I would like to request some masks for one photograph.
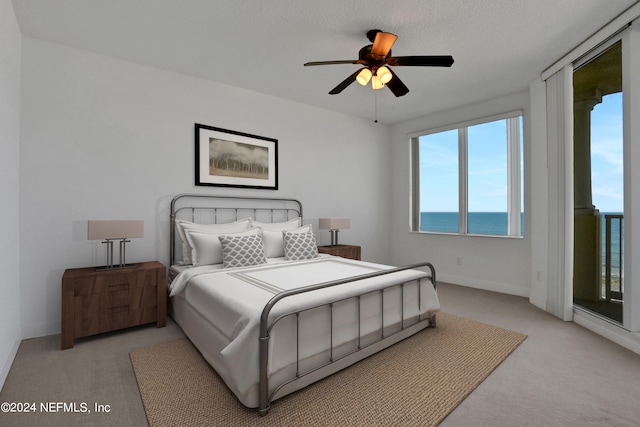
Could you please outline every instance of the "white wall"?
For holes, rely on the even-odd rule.
[[[2,202],[0,212],[0,268],[3,273],[3,279],[0,283],[0,353],[0,387],[4,382],[21,339],[19,306],[20,296],[19,252],[19,151],[20,129],[20,88],[21,34],[15,16],[11,0],[0,0],[0,198]]]
[[[60,280],[65,268],[88,266],[104,263],[104,249],[100,243],[86,241],[86,220],[91,219],[144,219],[145,238],[133,240],[127,247],[127,262],[155,259],[168,264],[168,209],[171,198],[177,193],[192,192],[215,194],[259,195],[299,198],[305,206],[305,222],[317,223],[317,218],[324,216],[345,216],[351,218],[352,228],[340,233],[341,243],[362,244],[363,259],[379,262],[388,262],[389,182],[388,159],[389,128],[383,125],[253,92],[33,39],[24,37],[22,57],[22,116],[20,170],[22,324],[24,338],[56,333],[60,331]],[[194,122],[279,139],[279,191],[194,187]],[[321,245],[329,242],[329,232],[317,233]]]
[[[531,272],[530,240],[531,230],[529,215],[531,179],[529,160],[531,152],[530,146],[529,95],[527,91],[515,94],[405,122],[392,127],[391,174],[391,263],[396,264],[407,264],[424,260],[432,262],[436,269],[438,280],[446,282],[522,296],[529,296]],[[413,233],[409,232],[410,203],[409,197],[410,185],[410,162],[408,134],[429,129],[516,110],[524,111],[524,164],[525,229],[524,238],[509,238]],[[457,258],[461,258],[461,265],[457,265]]]
[[[0,267],[3,272],[4,277],[0,286],[1,297],[0,302],[0,384],[3,384],[21,339],[19,304],[20,298],[19,252],[19,151],[20,129],[20,68],[22,39],[11,1],[7,0],[0,0],[0,198],[2,202],[0,213]]]

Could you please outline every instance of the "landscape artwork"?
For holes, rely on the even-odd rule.
[[[210,138],[209,147],[209,174],[217,176],[228,176],[240,178],[250,178],[267,180],[269,175],[268,153],[268,149],[264,147],[215,138]]]
[[[278,140],[225,129],[195,124],[195,185],[202,185],[272,189],[277,189],[277,141]]]

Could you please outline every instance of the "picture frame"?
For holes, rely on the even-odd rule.
[[[211,186],[278,190],[278,140],[271,138],[195,123],[195,186]]]

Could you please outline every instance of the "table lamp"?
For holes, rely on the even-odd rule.
[[[130,241],[129,238],[144,238],[144,220],[88,220],[88,240],[103,240],[102,244],[106,244],[107,254],[107,265],[97,269],[133,268],[136,264],[126,264],[125,244]],[[113,258],[113,241],[120,240],[120,246],[119,263],[115,266]]]
[[[350,229],[350,218],[319,218],[319,229],[326,229],[330,230],[331,236],[331,246],[338,246],[338,234],[339,230],[344,229]]]

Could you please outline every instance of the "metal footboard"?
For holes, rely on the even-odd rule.
[[[261,316],[259,342],[259,368],[260,372],[259,385],[259,415],[266,415],[270,408],[270,404],[275,395],[281,388],[346,357],[359,352],[370,346],[399,333],[412,326],[425,321],[432,327],[436,326],[435,314],[427,319],[422,318],[420,305],[421,301],[420,285],[418,285],[418,311],[417,320],[409,324],[405,324],[404,307],[404,286],[408,283],[415,281],[415,279],[405,283],[397,283],[358,295],[338,299],[301,310],[283,313],[269,323],[269,316],[272,310],[277,303],[288,297],[312,291],[390,274],[401,271],[426,267],[430,270],[430,280],[435,289],[436,285],[436,273],[432,263],[425,262],[401,267],[322,283],[285,291],[276,295],[267,303],[262,312]],[[296,373],[294,377],[277,386],[273,392],[269,394],[269,378],[268,374],[270,334],[277,321],[292,315],[296,316],[296,327],[299,332],[299,314],[323,306],[328,306],[330,311],[330,334],[329,361],[306,372],[300,373],[299,366],[300,362],[299,353],[299,336],[296,345]],[[357,348],[351,351],[334,358],[333,349],[333,305],[342,301],[357,298],[358,304],[358,310],[360,310],[360,298],[371,293],[381,293],[381,331],[379,339],[361,346],[361,337],[360,325],[362,321],[358,312],[358,327]],[[400,329],[385,336],[384,319],[384,291],[395,287],[400,287],[402,301],[400,305]]]

